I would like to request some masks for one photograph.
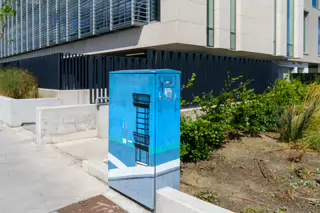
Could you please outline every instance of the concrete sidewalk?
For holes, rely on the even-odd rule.
[[[81,167],[81,160],[75,158],[71,155],[64,153],[55,147],[49,145],[47,146],[35,145],[35,138],[33,134],[29,134],[21,128],[12,129],[8,128],[4,128],[0,135],[0,212],[11,213],[46,213],[68,205],[106,192],[107,186],[85,172]]]

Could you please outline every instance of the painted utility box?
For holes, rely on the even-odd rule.
[[[109,170],[108,174],[109,186],[129,197],[148,208],[155,209],[156,190],[168,186],[179,190],[180,186],[180,79],[181,73],[173,70],[144,70],[138,71],[119,71],[110,73],[110,110],[109,145]]]

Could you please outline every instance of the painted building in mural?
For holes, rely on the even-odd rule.
[[[153,70],[148,71],[122,71],[110,73],[110,120],[109,143],[109,174],[109,186],[130,197],[150,209],[155,209],[155,196],[156,190],[168,186],[179,189],[180,183],[180,77],[181,73],[173,70]]]

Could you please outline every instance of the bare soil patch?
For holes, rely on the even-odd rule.
[[[320,212],[320,183],[318,179],[320,176],[320,154],[315,152],[303,152],[291,149],[288,145],[278,142],[276,134],[269,133],[257,138],[251,138],[247,137],[243,138],[239,141],[231,141],[223,148],[214,152],[210,161],[201,162],[196,164],[192,163],[184,164],[181,171],[181,190],[184,192],[220,206],[235,212],[252,213],[286,212],[295,213],[306,213],[310,212],[315,213]]]

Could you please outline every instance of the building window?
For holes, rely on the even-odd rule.
[[[161,5],[160,4],[160,0],[151,0],[150,11],[150,21],[160,21],[160,9]]]
[[[294,0],[287,0],[287,56],[289,57],[293,57],[294,53]]]
[[[312,0],[312,6],[315,8],[319,8],[319,0]]]
[[[276,55],[277,51],[276,52],[277,48],[276,50],[277,40],[277,0],[274,0],[274,55]]]
[[[306,39],[307,27],[307,22],[308,12],[306,11],[304,11],[304,38],[303,43],[304,41],[303,45],[304,43],[303,49],[305,54],[307,51]]]
[[[318,21],[318,56],[320,56],[320,18]]]
[[[211,47],[215,46],[214,45],[214,0],[207,0],[207,45]]]
[[[230,0],[230,49],[235,50],[236,48],[236,0]]]

